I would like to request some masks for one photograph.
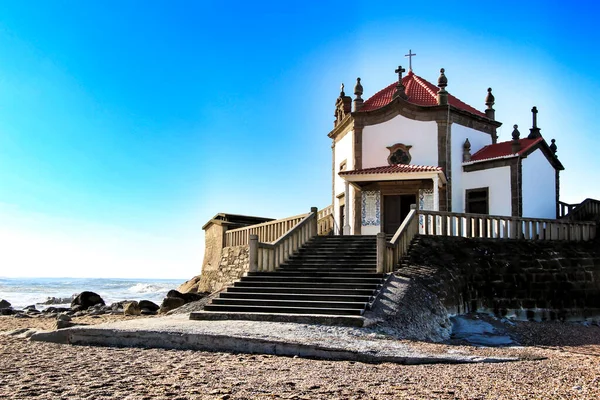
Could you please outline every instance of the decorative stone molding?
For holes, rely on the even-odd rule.
[[[387,159],[389,165],[402,164],[410,164],[412,157],[410,154],[410,150],[412,147],[412,145],[406,145],[401,143],[397,143],[392,146],[386,147],[390,152],[390,153]]]

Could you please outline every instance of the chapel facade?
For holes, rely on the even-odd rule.
[[[418,209],[535,218],[558,218],[559,184],[559,171],[564,169],[557,157],[554,139],[549,145],[542,136],[537,124],[537,108],[533,107],[533,123],[528,135],[522,137],[516,124],[510,141],[498,142],[497,129],[503,124],[495,119],[494,97],[490,88],[485,99],[486,108],[483,112],[461,101],[446,90],[448,80],[442,68],[436,86],[409,70],[405,77],[403,67],[397,67],[398,80],[366,100],[362,100],[363,88],[359,77],[354,88],[354,99],[345,94],[343,85],[335,106],[334,128],[328,135],[332,140],[332,200],[336,234],[372,235],[381,232],[393,235],[415,203]]]

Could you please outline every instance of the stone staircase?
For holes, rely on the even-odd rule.
[[[252,272],[229,287],[204,308],[203,312],[192,313],[190,319],[208,319],[212,320],[235,319],[320,323],[362,326],[363,320],[362,315],[372,301],[383,283],[384,275],[376,273],[376,236],[319,236],[312,239],[275,272]]]

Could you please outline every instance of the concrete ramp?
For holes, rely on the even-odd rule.
[[[388,362],[406,364],[459,363],[482,363],[517,361],[517,358],[504,358],[482,357],[460,354],[427,354],[416,350],[405,342],[392,340],[387,336],[377,334],[364,328],[337,327],[305,324],[252,321],[192,321],[187,314],[158,318],[148,318],[89,326],[79,326],[56,331],[40,332],[33,335],[30,340],[65,344],[126,347],[164,348],[236,353],[265,354],[335,360],[343,360],[374,363]]]

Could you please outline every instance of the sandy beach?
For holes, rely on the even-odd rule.
[[[600,327],[555,323],[536,324],[522,323],[515,328],[527,346],[507,348],[478,348],[471,346],[411,342],[413,346],[432,353],[452,351],[470,354],[505,356],[518,356],[524,361],[492,364],[430,365],[406,366],[387,363],[377,365],[349,362],[338,362],[285,357],[155,349],[87,347],[34,342],[5,335],[0,336],[0,398],[15,399],[35,398],[44,399],[242,399],[265,398],[304,399],[386,399],[399,398],[422,399],[596,399],[600,397]],[[54,320],[46,318],[17,319],[12,317],[0,317],[0,331],[5,332],[21,328],[52,329]],[[132,318],[119,316],[77,317],[74,322],[90,324]]]

